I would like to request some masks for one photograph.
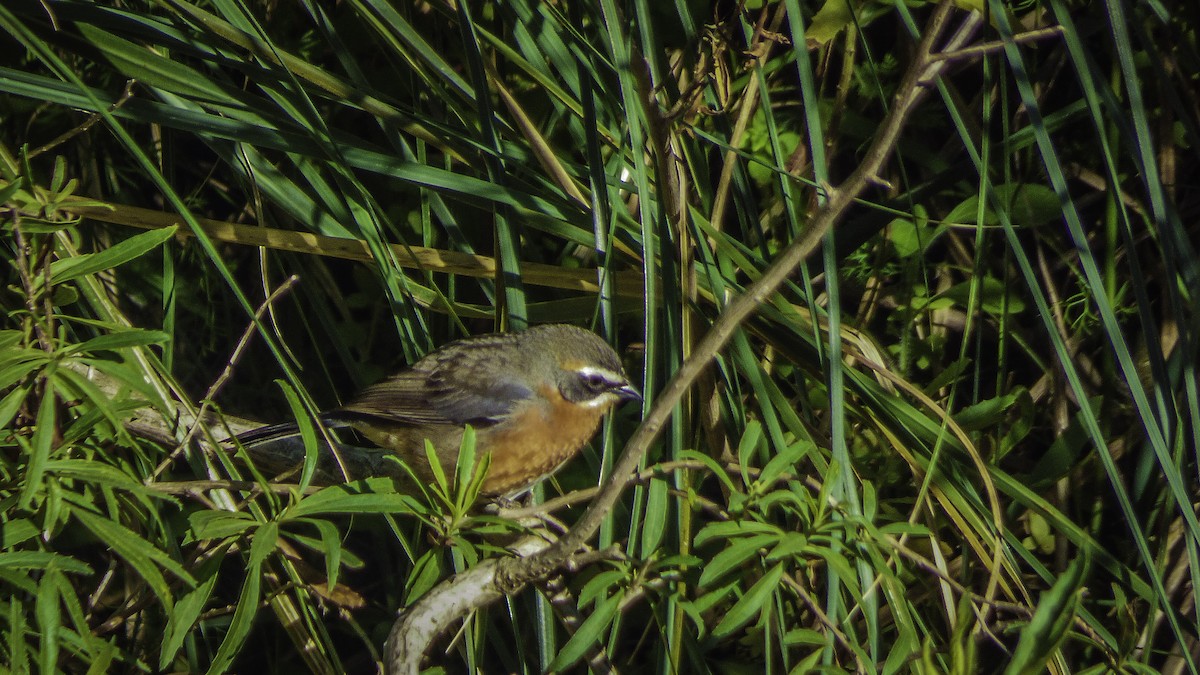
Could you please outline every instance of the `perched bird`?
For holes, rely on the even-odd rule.
[[[347,404],[321,415],[322,423],[336,427],[351,426],[374,444],[399,455],[422,479],[432,479],[424,444],[429,439],[444,470],[453,473],[465,425],[475,428],[477,455],[490,454],[490,467],[481,491],[487,496],[515,495],[554,473],[581,450],[595,432],[603,415],[620,401],[642,399],[625,374],[617,353],[596,334],[573,325],[541,325],[518,333],[481,335],[452,342],[425,356],[409,368],[367,388]],[[238,441],[248,447],[297,433],[295,423],[259,427],[238,436]]]

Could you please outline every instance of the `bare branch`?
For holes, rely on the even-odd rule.
[[[666,424],[673,409],[704,370],[748,318],[775,293],[813,251],[879,173],[896,146],[905,123],[948,62],[936,58],[935,48],[949,21],[954,3],[943,0],[932,14],[917,51],[893,100],[893,105],[859,167],[839,186],[828,190],[828,201],[815,214],[807,231],[788,246],[745,293],[731,302],[660,394],[613,471],[614,479],[602,490],[575,526],[561,538],[524,557],[489,560],[437,587],[402,616],[393,626],[385,652],[389,673],[419,673],[420,658],[439,631],[467,613],[516,592],[535,579],[544,579],[559,569],[593,536],[618,500],[645,453]],[[982,24],[982,16],[971,13],[947,43],[948,48],[959,50]]]

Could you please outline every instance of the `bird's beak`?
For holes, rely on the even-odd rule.
[[[639,391],[630,384],[624,384],[626,385],[613,389],[612,391],[621,401],[630,400],[636,400],[640,402],[643,398]]]

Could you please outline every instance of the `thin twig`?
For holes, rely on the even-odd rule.
[[[31,269],[26,258],[31,246],[24,235],[20,220],[22,214],[15,208],[10,210],[15,241],[17,250],[14,258],[23,291],[26,308],[29,313],[33,331],[42,350],[48,353],[53,352],[53,344],[50,336],[41,323],[37,321],[38,309],[36,302],[36,287]],[[49,287],[43,287],[42,291],[45,295],[50,293]]]
[[[958,62],[968,60],[972,60],[994,52],[1002,51],[1008,42],[1000,40],[977,44],[967,48],[944,51],[934,55],[933,60]],[[1019,44],[1053,38],[1061,37],[1065,30],[1060,26],[1056,25],[1045,28],[1030,31],[1013,36],[1012,42]]]
[[[640,461],[692,384],[749,317],[767,301],[817,247],[883,167],[893,151],[910,114],[928,92],[928,85],[941,71],[942,62],[933,60],[934,49],[948,23],[954,3],[943,0],[933,12],[913,61],[898,88],[893,105],[859,167],[836,189],[830,188],[828,202],[815,213],[808,230],[786,248],[764,273],[725,309],[666,386],[631,439],[611,475],[618,477],[607,485],[568,534],[523,558],[490,559],[436,587],[394,623],[384,653],[390,673],[416,673],[429,641],[466,613],[518,591],[531,581],[549,576],[590,540],[616,504],[628,482],[620,477],[634,474]],[[975,30],[965,23],[960,32]]]
[[[248,324],[223,370],[210,387],[196,416],[194,422],[178,445],[156,468],[146,483],[153,482],[175,461],[184,453],[197,433],[204,425],[204,420],[213,400],[232,376],[235,368],[243,356],[255,332],[257,326],[270,306],[295,286],[299,281],[298,275],[293,275],[288,278],[260,304],[255,314],[255,320]]]
[[[84,122],[37,148],[29,152],[27,156],[31,159],[60,145],[74,137],[87,131],[105,117],[105,113],[93,113]],[[126,83],[121,95],[107,110],[108,115],[115,112],[127,102],[132,96],[132,89],[137,80],[130,79]]]
[[[853,652],[850,642],[845,635],[821,608],[804,587],[789,575],[785,574],[782,578],[785,584],[795,592],[807,608],[816,616],[818,620],[834,637],[836,641],[848,651]]]
[[[300,490],[300,485],[293,483],[268,483],[262,484],[252,481],[220,480],[190,480],[186,481],[168,481],[151,483],[145,487],[156,492],[175,495],[190,495],[212,490],[224,490],[240,492],[248,492],[253,495],[268,491],[287,496]],[[309,486],[301,494],[312,494],[322,489],[322,486]]]
[[[943,0],[932,17],[916,59],[909,69],[896,95],[895,104],[860,166],[838,189],[830,189],[828,203],[815,214],[810,228],[787,248],[742,295],[731,301],[686,361],[666,385],[643,422],[628,443],[626,452],[613,470],[614,477],[633,474],[643,455],[664,427],[674,408],[700,373],[735,334],[741,324],[775,293],[793,272],[819,245],[833,225],[840,220],[855,199],[867,186],[869,177],[877,175],[898,141],[901,130],[910,113],[928,91],[922,84],[930,70],[934,41],[943,33],[953,4]],[[619,498],[625,481],[613,481],[597,498],[572,531],[545,550],[527,559],[505,561],[503,573],[514,591],[526,581],[549,572],[593,535]]]

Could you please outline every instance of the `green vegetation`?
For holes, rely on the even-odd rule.
[[[437,596],[453,573],[488,570],[503,582],[471,609],[437,605],[450,624],[427,653],[426,666],[456,672],[582,671],[760,673],[1197,672],[1200,449],[1197,176],[1200,172],[1200,12],[1159,2],[794,0],[734,2],[575,1],[110,2],[10,0],[0,4],[0,251],[4,258],[0,367],[0,669],[18,672],[375,672],[398,610]],[[648,398],[611,416],[589,450],[537,491],[546,508],[481,508],[471,493],[485,467],[465,452],[458,472],[409,493],[382,477],[315,486],[316,413],[454,337],[551,321],[584,324],[617,344]],[[279,479],[221,440],[248,419],[301,422],[307,450],[300,472]],[[531,553],[530,528],[589,542],[589,550]],[[640,464],[635,477],[615,468],[630,438]],[[666,420],[657,436],[635,431],[641,419]],[[589,502],[614,505],[589,518]]]

